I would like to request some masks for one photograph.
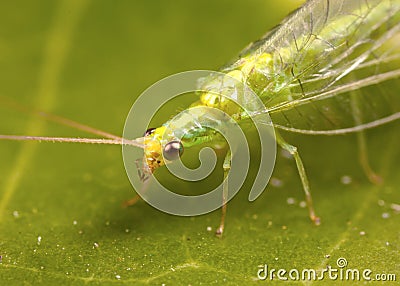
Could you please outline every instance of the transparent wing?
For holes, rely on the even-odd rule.
[[[249,47],[242,53],[257,55],[268,53],[272,55],[274,64],[273,70],[275,79],[259,94],[268,109],[260,112],[269,112],[275,126],[291,131],[306,133],[318,132],[325,133],[335,130],[355,131],[396,119],[400,116],[400,96],[397,91],[400,87],[400,22],[400,0],[373,1],[369,0],[333,1],[310,1],[300,9],[293,13],[280,25],[262,39]]]

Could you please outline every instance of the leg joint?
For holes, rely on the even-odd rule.
[[[291,155],[296,155],[298,152],[297,147],[290,145],[286,147],[288,148],[287,149]]]

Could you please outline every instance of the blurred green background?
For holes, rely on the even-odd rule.
[[[271,283],[275,281],[257,281],[258,265],[267,264],[272,268],[292,269],[336,267],[336,258],[345,257],[351,268],[370,269],[375,273],[395,273],[400,280],[400,248],[399,215],[391,209],[390,204],[400,202],[399,183],[399,123],[393,123],[367,132],[372,165],[385,179],[383,186],[374,186],[367,181],[358,164],[355,136],[327,137],[288,136],[287,140],[299,147],[309,175],[316,209],[322,219],[322,226],[314,227],[308,220],[306,210],[299,206],[304,197],[294,162],[279,154],[273,176],[276,187],[270,186],[255,203],[247,202],[250,181],[228,206],[226,229],[223,239],[217,239],[207,228],[215,229],[219,222],[220,211],[198,217],[184,218],[164,214],[142,202],[128,209],[121,207],[121,202],[135,195],[124,171],[120,147],[28,142],[0,142],[0,284],[5,285],[103,284],[194,285],[225,284],[229,285]],[[0,104],[0,134],[12,134],[84,137],[84,133],[19,112],[5,104],[4,98],[9,98],[32,109],[48,111],[118,135],[122,133],[125,118],[136,97],[151,84],[171,74],[192,69],[216,69],[236,56],[241,49],[264,34],[302,1],[287,0],[215,1],[41,1],[3,1],[0,5]],[[351,176],[352,182],[345,186],[341,181],[342,176]],[[322,281],[327,284],[337,281]]]

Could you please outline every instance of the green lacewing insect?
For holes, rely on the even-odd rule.
[[[320,224],[320,219],[315,213],[306,172],[298,151],[296,147],[286,142],[280,134],[280,130],[313,135],[333,135],[351,133],[357,133],[362,167],[372,182],[379,182],[380,178],[369,167],[363,131],[395,120],[400,118],[400,100],[395,87],[399,86],[400,66],[400,0],[311,0],[295,11],[259,40],[251,44],[241,52],[237,59],[223,67],[220,71],[251,87],[267,108],[248,114],[239,109],[227,98],[212,93],[222,87],[224,83],[206,82],[201,83],[209,88],[210,92],[203,92],[191,106],[206,106],[220,109],[236,118],[239,124],[243,124],[252,116],[258,116],[268,111],[274,125],[278,145],[293,155],[301,180],[311,220],[316,224]],[[166,134],[166,125],[148,130],[144,136],[135,140],[128,140],[67,119],[44,113],[33,112],[48,119],[104,137],[100,139],[46,137],[7,135],[0,135],[0,139],[17,140],[30,140],[110,144],[125,144],[143,148],[145,155],[142,161],[138,163],[139,175],[144,180],[167,162],[180,158],[184,149],[194,145],[212,141],[216,138],[210,130],[192,122],[184,122],[175,128],[185,130],[185,135],[178,139],[174,137],[174,133]],[[225,194],[223,200],[221,221],[216,233],[221,236],[224,229],[226,210]],[[228,176],[232,154],[228,152],[224,162],[224,174]],[[161,138],[168,138],[168,142],[163,142]],[[135,199],[128,203],[135,203]]]

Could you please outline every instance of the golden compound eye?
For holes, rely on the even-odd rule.
[[[184,150],[182,143],[179,141],[169,141],[165,146],[163,152],[163,157],[167,160],[172,161],[178,159],[182,154]]]
[[[152,134],[156,129],[157,128],[151,128],[147,129],[145,133],[144,132],[144,137]]]

